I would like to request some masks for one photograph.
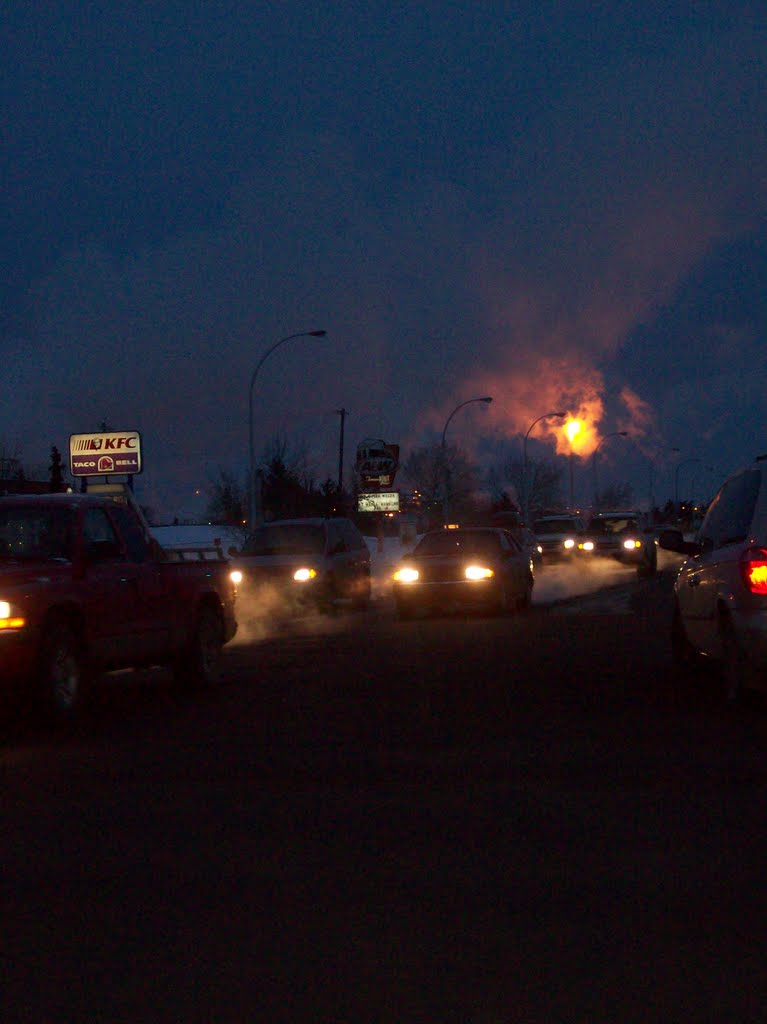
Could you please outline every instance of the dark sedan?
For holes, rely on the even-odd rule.
[[[433,531],[424,535],[411,554],[402,560],[392,577],[394,596],[399,618],[408,618],[419,612],[447,611],[460,609],[483,610],[505,613],[528,607],[531,603],[534,580],[533,566],[530,557],[507,530],[488,527],[467,527]]]

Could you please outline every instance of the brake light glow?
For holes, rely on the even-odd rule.
[[[26,620],[21,616],[16,616],[12,615],[12,610],[10,604],[4,601],[0,601],[0,631],[7,630],[18,630],[25,626]]]
[[[494,574],[492,569],[483,566],[475,565],[468,565],[465,570],[465,577],[469,580],[475,581],[492,578]]]
[[[740,565],[741,574],[746,587],[751,593],[759,595],[767,595],[767,549],[756,547],[751,547],[741,554]]]

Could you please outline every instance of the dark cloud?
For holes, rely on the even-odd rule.
[[[0,434],[32,463],[44,462],[50,445],[103,422],[143,431],[147,486],[162,504],[181,504],[215,467],[246,468],[249,378],[266,348],[294,331],[327,328],[326,340],[295,339],[268,359],[254,385],[254,421],[259,442],[278,432],[305,441],[320,478],[336,472],[339,407],[350,409],[346,437],[383,436],[410,446],[438,438],[450,409],[470,396],[493,394],[492,407],[457,418],[450,435],[469,446],[480,434],[515,445],[536,416],[560,405],[590,418],[586,456],[602,434],[631,425],[639,467],[654,444],[746,446],[763,411],[760,387],[746,383],[736,410],[730,388],[763,372],[765,152],[764,22],[745,7],[643,5],[641,12],[609,7],[597,17],[526,3],[493,15],[468,3],[443,10],[338,5],[313,12],[290,4],[222,13],[172,4],[122,15],[45,6],[10,17],[4,32],[18,59],[4,70],[9,176],[2,342],[9,385]]]

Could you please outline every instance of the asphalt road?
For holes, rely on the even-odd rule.
[[[765,926],[767,716],[761,704],[734,710],[724,703],[714,673],[680,689],[672,675],[668,645],[670,576],[663,574],[568,601],[538,605],[521,617],[464,619],[460,615],[399,624],[384,599],[368,614],[342,615],[228,649],[222,688],[185,697],[160,673],[119,678],[100,689],[92,711],[71,731],[50,731],[7,714],[0,721],[0,1021],[367,1022],[764,1021],[766,1011]]]

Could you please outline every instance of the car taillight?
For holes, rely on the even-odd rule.
[[[743,552],[740,559],[740,570],[745,586],[751,593],[759,595],[767,595],[767,549],[759,547],[752,547]]]

